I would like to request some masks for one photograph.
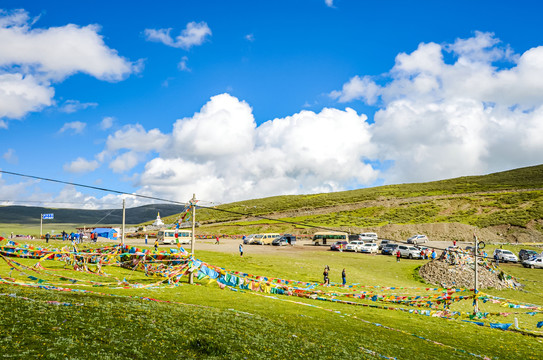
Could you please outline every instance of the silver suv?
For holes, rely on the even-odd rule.
[[[420,250],[414,247],[410,246],[403,245],[399,245],[396,251],[400,251],[401,258],[402,257],[408,258],[410,259],[417,258],[421,258],[420,251]]]
[[[429,240],[428,239],[426,235],[418,234],[407,239],[407,243],[416,245],[421,243],[425,243]]]

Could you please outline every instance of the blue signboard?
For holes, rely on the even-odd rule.
[[[54,219],[54,214],[52,213],[50,214],[42,214],[42,218],[43,220],[50,219]]]

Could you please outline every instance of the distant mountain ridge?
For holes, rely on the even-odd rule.
[[[122,224],[122,208],[118,209],[92,210],[22,206],[14,205],[12,206],[0,206],[0,223],[9,223],[32,224],[40,223],[40,218],[41,214],[54,214],[54,219],[50,220],[44,220],[44,222],[53,223],[85,224],[87,225]],[[152,204],[131,208],[125,210],[125,224],[138,224],[155,220],[158,212],[162,218],[183,212],[184,206],[169,204]]]

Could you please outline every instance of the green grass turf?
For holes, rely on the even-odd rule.
[[[63,282],[75,288],[117,295],[113,296],[56,291],[0,284],[0,294],[16,294],[16,297],[0,296],[0,354],[4,358],[86,359],[90,358],[113,359],[177,359],[184,358],[207,359],[265,359],[304,358],[325,359],[380,358],[366,349],[381,355],[401,359],[475,359],[469,352],[498,359],[539,359],[543,351],[542,339],[513,332],[492,329],[463,322],[417,315],[404,312],[281,296],[264,297],[253,293],[218,289],[217,284],[191,286],[184,281],[181,286],[146,289],[114,289],[107,287],[78,286],[43,273],[35,276],[54,283]],[[331,266],[331,282],[339,282],[342,267],[347,269],[348,283],[403,287],[425,287],[415,271],[424,261],[395,261],[392,257],[332,252],[306,252],[295,254],[249,255],[243,258],[236,255],[200,251],[197,256],[203,261],[242,272],[305,281],[321,281],[323,265]],[[504,265],[506,271],[526,281],[525,291],[487,291],[494,295],[526,302],[543,303],[542,270],[526,269],[513,265]],[[147,278],[141,273],[115,267],[105,268],[109,278],[64,269],[63,263],[48,261],[43,264],[48,272],[70,277],[116,284],[115,278],[135,283],[152,283],[158,278]],[[543,320],[543,315],[518,315],[522,327],[534,330],[536,322]],[[1,261],[0,277],[12,276],[23,280],[31,271],[20,274]],[[514,311],[495,304],[483,304],[484,311]],[[143,296],[174,302],[162,303],[134,298]],[[424,290],[398,289],[397,292],[420,293]],[[497,322],[512,322],[512,317],[493,319]],[[72,306],[51,304],[46,301],[67,302]],[[471,304],[465,302],[454,306],[469,309]],[[33,265],[37,260],[23,259],[21,263]],[[448,346],[438,345],[418,337],[430,339]]]

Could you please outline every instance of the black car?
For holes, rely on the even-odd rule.
[[[519,252],[519,258],[522,262],[522,260],[526,260],[530,258],[538,255],[538,253],[534,250],[521,249]]]
[[[296,236],[291,234],[284,234],[284,235],[277,239],[273,240],[272,245],[279,246],[290,245],[294,245],[296,242]]]
[[[380,244],[379,245],[378,249],[381,250],[386,246],[392,243],[391,242],[390,240],[381,240]]]

